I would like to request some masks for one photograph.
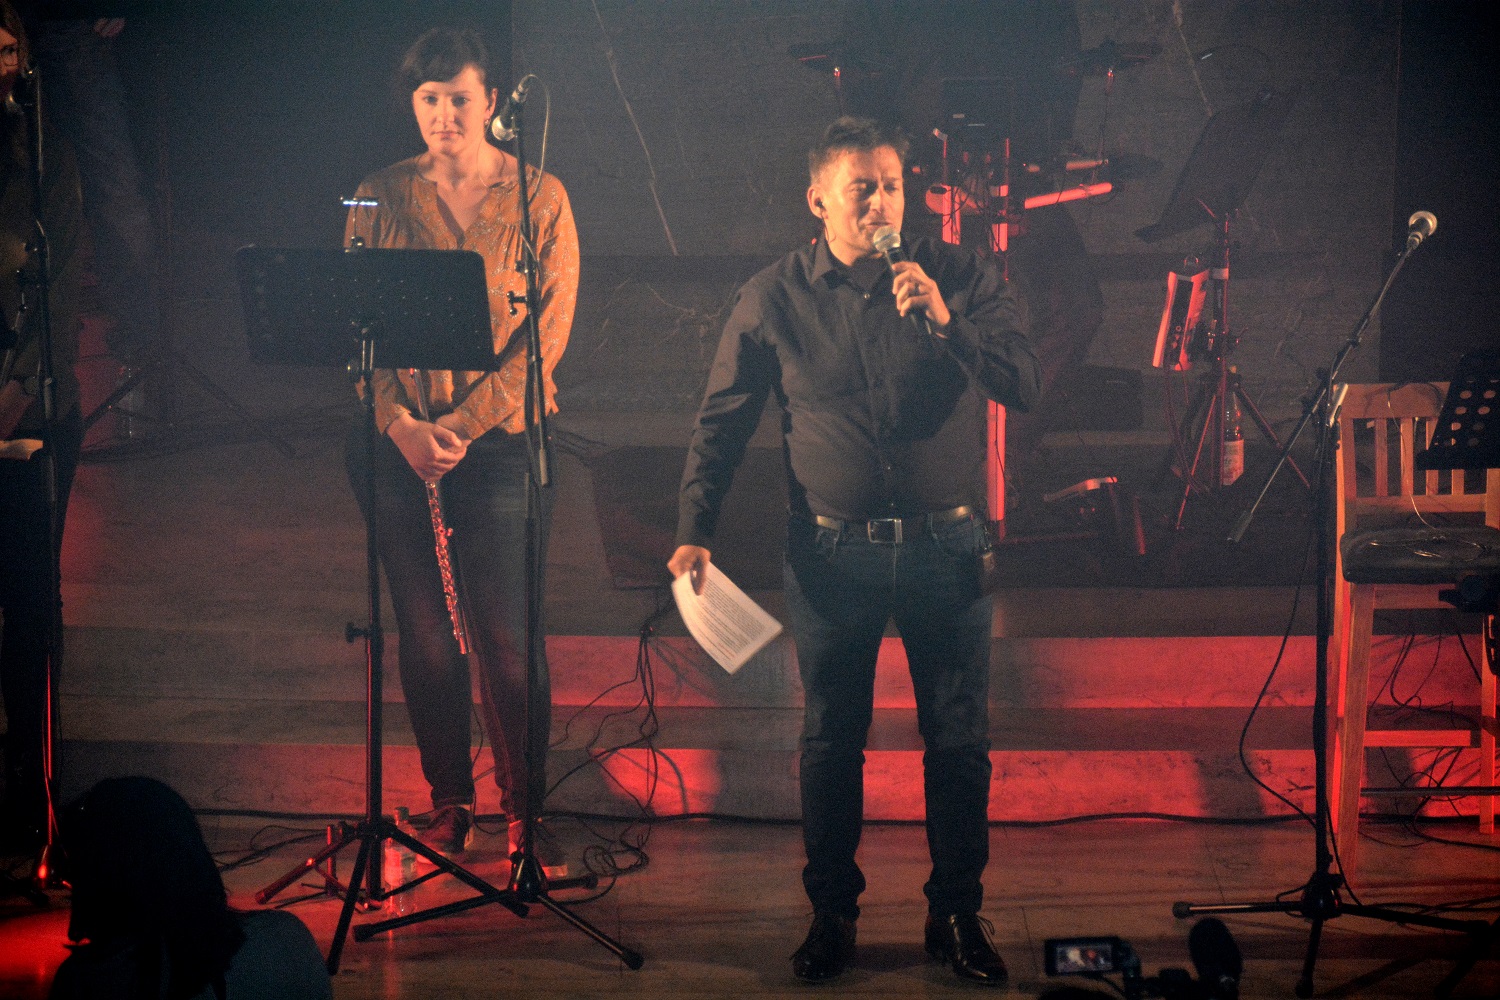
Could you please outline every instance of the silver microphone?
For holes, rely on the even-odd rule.
[[[896,261],[906,259],[901,250],[901,237],[899,232],[894,226],[883,226],[876,229],[872,236],[872,244],[883,256],[892,270]],[[913,315],[921,327],[929,336],[935,336],[931,324],[925,312],[919,311]]]
[[[498,142],[508,142],[514,140],[517,134],[516,119],[521,106],[525,103],[531,86],[538,78],[533,74],[526,74],[517,84],[490,125],[491,134]]]
[[[901,237],[899,232],[894,226],[883,226],[876,229],[872,236],[872,245],[884,256],[888,263],[893,263],[896,258],[892,255],[899,253],[901,249]]]
[[[1406,252],[1410,253],[1428,237],[1434,233],[1437,227],[1437,218],[1429,211],[1417,211],[1408,220],[1409,229],[1406,247]]]

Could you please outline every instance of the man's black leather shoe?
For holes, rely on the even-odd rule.
[[[950,966],[960,978],[988,985],[1003,986],[1007,977],[1007,967],[992,945],[990,937],[992,926],[974,914],[943,916],[928,914],[925,931],[926,950],[931,957]]]
[[[856,923],[833,913],[815,913],[807,937],[791,958],[795,977],[805,981],[814,982],[830,980],[842,974],[854,952],[856,939]]]

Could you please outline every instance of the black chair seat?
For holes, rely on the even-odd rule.
[[[1397,528],[1369,530],[1347,535],[1340,540],[1344,578],[1353,584],[1390,584],[1439,585],[1456,583],[1462,576],[1500,574],[1500,529],[1481,525],[1436,528]]]

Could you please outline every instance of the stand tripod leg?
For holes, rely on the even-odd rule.
[[[111,411],[113,407],[133,391],[144,379],[146,374],[154,370],[159,363],[153,364],[137,370],[124,381],[93,410],[84,417],[82,426],[85,432]]]
[[[1179,506],[1173,525],[1173,530],[1181,531],[1188,502],[1192,493],[1197,472],[1203,456],[1203,452],[1214,426],[1214,409],[1218,404],[1219,394],[1215,392],[1206,398],[1202,416],[1203,420],[1194,451],[1190,467],[1182,471],[1183,485]]]
[[[571,912],[568,908],[553,900],[544,893],[535,901],[551,912],[572,925],[594,941],[613,953],[631,970],[638,970],[643,966],[644,958],[640,953],[626,947],[606,935],[584,919]]]
[[[349,930],[358,893],[358,888],[363,880],[367,865],[371,863],[372,848],[376,838],[367,831],[360,831],[360,846],[352,873],[348,892],[345,897],[326,962],[326,968],[331,976],[338,972],[343,946]]]
[[[358,942],[363,942],[378,934],[434,919],[452,915],[491,904],[495,901],[484,896],[474,896],[460,900],[427,908],[411,913],[354,928],[353,937]]]
[[[1251,418],[1263,436],[1278,452],[1281,448],[1282,444],[1270,425],[1265,419],[1253,400],[1240,384],[1236,383],[1234,391],[1244,410],[1250,414]],[[1304,487],[1310,488],[1310,481],[1289,454],[1286,462],[1293,470]]]
[[[1211,382],[1206,380],[1200,382],[1181,424],[1173,428],[1173,442],[1158,468],[1155,478],[1156,485],[1162,483],[1169,473],[1176,473],[1183,481],[1178,507],[1173,523],[1173,530],[1181,530],[1187,506],[1204,453],[1216,424],[1215,411],[1222,406],[1221,388],[1225,380],[1219,378]],[[1183,436],[1196,427],[1191,462],[1185,461],[1187,457]]]
[[[549,882],[539,861],[522,850],[515,854],[509,892],[525,903],[538,904],[578,929],[588,937],[614,954],[632,971],[642,967],[644,959],[640,953],[621,944],[551,897],[549,889],[582,887],[591,889],[597,886],[597,877],[593,875],[570,877]]]
[[[262,424],[241,407],[226,391],[195,366],[179,357],[173,359],[173,363],[184,371],[206,392],[232,413],[237,419],[273,445],[288,458],[294,458],[296,453],[293,447],[281,437]]]
[[[1175,918],[1182,919],[1199,915],[1238,915],[1264,913],[1300,913],[1300,904],[1293,902],[1236,903],[1220,904],[1196,904],[1180,901],[1173,904],[1172,912]]]
[[[438,870],[416,881],[425,881],[440,873],[455,877],[477,893],[473,897],[372,923],[362,925],[354,930],[355,941],[362,941],[380,933],[488,904],[503,905],[516,916],[524,918],[528,914],[527,901],[511,890],[500,890],[398,828],[383,823],[375,831],[374,838],[377,843],[390,838],[430,863]]]
[[[1180,472],[1185,451],[1181,446],[1181,436],[1179,428],[1184,430],[1193,426],[1207,401],[1207,390],[1201,385],[1194,393],[1181,423],[1172,427],[1174,437],[1173,444],[1164,456],[1158,467],[1153,483],[1153,487],[1159,487],[1168,476]]]
[[[1500,939],[1500,919],[1474,934],[1474,939],[1456,962],[1454,967],[1435,989],[1434,993],[1436,1000],[1446,1000],[1474,966]]]
[[[264,906],[299,879],[309,872],[318,869],[320,865],[341,851],[356,836],[346,824],[342,824],[340,836],[330,841],[325,847],[258,891],[254,897],[257,903]],[[325,886],[331,881],[339,885],[341,892],[348,889],[330,876],[325,876]],[[357,882],[352,884],[357,887]]]
[[[269,442],[288,458],[295,458],[295,450],[287,441],[252,416],[225,390],[198,368],[175,354],[156,360],[137,370],[120,385],[84,418],[83,427],[86,432],[153,373],[174,367],[182,370],[206,393],[228,410],[233,416],[258,436]]]
[[[1295,995],[1304,1000],[1311,997],[1314,991],[1313,978],[1320,946],[1322,929],[1325,921],[1322,917],[1313,918],[1302,969],[1294,989]]]

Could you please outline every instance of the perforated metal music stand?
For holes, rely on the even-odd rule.
[[[1419,469],[1430,470],[1486,469],[1500,468],[1500,352],[1474,352],[1461,357],[1458,372],[1452,380],[1428,449],[1416,457],[1415,464]]]
[[[493,348],[483,257],[469,251],[298,248],[276,249],[245,246],[236,255],[250,357],[258,363],[316,367],[343,367],[360,357],[360,345],[369,338],[378,350],[379,367],[439,370],[492,371],[499,368]]]

